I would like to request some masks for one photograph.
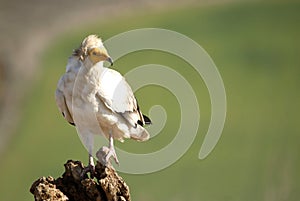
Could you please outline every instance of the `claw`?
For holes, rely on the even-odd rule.
[[[119,161],[117,157],[117,155],[115,151],[113,141],[113,137],[112,132],[110,132],[109,141],[109,147],[104,146],[100,148],[96,154],[97,157],[99,162],[106,166],[110,165],[110,159],[112,156],[115,162],[115,163],[119,165]]]
[[[113,158],[117,165],[118,164],[119,166],[119,161],[116,154],[114,147],[109,147],[111,148],[107,148],[109,149],[108,152],[105,157],[105,161],[108,162],[110,158],[110,157],[114,157]]]
[[[86,175],[89,171],[90,173],[91,178],[94,178],[95,174],[95,166],[93,158],[91,154],[89,154],[89,163],[87,167],[85,167],[81,173],[81,178],[84,178],[85,174]]]
[[[115,162],[119,165],[119,161],[116,154],[115,149],[112,147],[109,148],[109,147],[104,146],[99,149],[99,150],[96,154],[97,157],[99,162],[106,166],[110,165],[110,158],[113,157]]]
[[[81,173],[81,178],[84,178],[87,173],[90,172],[91,179],[92,178],[96,177],[95,176],[95,166],[89,165],[86,167],[85,167]]]

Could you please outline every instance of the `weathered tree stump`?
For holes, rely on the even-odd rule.
[[[82,179],[81,174],[84,168],[83,164],[79,161],[75,161],[69,160],[65,165],[65,171],[61,178],[55,179],[50,176],[46,177],[42,177],[35,181],[30,188],[30,192],[34,195],[34,199],[37,201],[47,200],[48,201],[67,201],[65,200],[74,201],[130,201],[129,188],[124,181],[116,172],[112,167],[107,167],[98,162],[97,163],[95,169],[95,178],[93,179],[89,178],[87,174],[85,174]]]

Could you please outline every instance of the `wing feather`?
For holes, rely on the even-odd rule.
[[[101,76],[100,83],[100,88],[97,95],[99,99],[101,99],[106,106],[108,108],[112,111],[118,113],[124,117],[134,128],[137,124],[144,125],[144,119],[142,114],[139,108],[135,97],[131,88],[122,75],[116,71],[109,69],[105,69]]]
[[[57,105],[60,111],[64,117],[70,124],[75,126],[75,124],[72,116],[72,112],[68,106],[68,102],[70,106],[71,105],[73,88],[76,77],[77,74],[81,65],[77,57],[71,56],[68,61],[66,68],[66,73],[62,76],[58,82],[57,87],[55,94],[55,97]]]
[[[66,100],[63,91],[60,90],[61,87],[62,89],[63,81],[63,76],[58,83],[58,88],[56,89],[55,96],[56,103],[60,111],[64,117],[70,124],[75,126],[75,124],[72,117],[70,112],[66,103]]]

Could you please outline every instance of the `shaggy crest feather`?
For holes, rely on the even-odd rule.
[[[79,57],[79,58],[82,62],[87,55],[87,52],[89,48],[94,47],[98,47],[103,46],[101,38],[100,38],[96,35],[89,35],[83,40],[79,48],[73,50],[73,56],[75,56]]]

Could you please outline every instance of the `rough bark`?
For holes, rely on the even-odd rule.
[[[75,161],[69,160],[65,165],[65,171],[61,177],[56,179],[50,176],[46,177],[42,177],[35,181],[30,188],[30,192],[34,195],[34,199],[37,201],[47,200],[48,201],[67,201],[65,200],[74,201],[130,201],[129,188],[124,181],[116,172],[112,167],[107,167],[98,162],[97,163],[95,169],[95,178],[93,179],[89,178],[87,174],[80,176],[84,168],[83,164],[79,161]]]

